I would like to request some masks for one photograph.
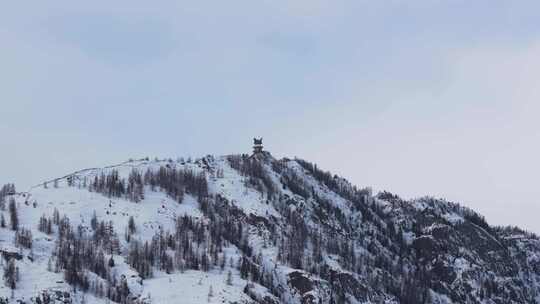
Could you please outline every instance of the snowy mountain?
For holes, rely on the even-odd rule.
[[[540,303],[540,241],[536,235],[515,228],[490,226],[475,212],[454,203],[428,197],[407,201],[387,192],[374,195],[369,188],[358,189],[344,179],[321,170],[311,163],[298,159],[274,159],[267,151],[253,155],[209,156],[195,160],[134,160],[110,167],[86,169],[33,187],[28,192],[15,192],[13,185],[6,185],[0,193],[1,208],[0,248],[3,273],[0,284],[0,303],[248,303],[268,304],[291,303]]]

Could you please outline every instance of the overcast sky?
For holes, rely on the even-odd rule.
[[[512,224],[540,233],[540,188],[538,184],[540,168],[540,1],[413,1],[324,1],[320,0],[172,1],[93,1],[12,1],[4,3],[0,12],[0,183],[15,182],[19,189],[83,168],[113,164],[133,157],[154,156],[167,157],[250,152],[252,136],[264,136],[265,147],[277,157],[300,156],[347,178],[357,185],[389,190],[406,198],[431,195],[459,202],[482,212],[492,224]]]

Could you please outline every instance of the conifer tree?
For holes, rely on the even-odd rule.
[[[212,297],[214,296],[213,289],[212,285],[210,285],[208,295],[208,302],[210,302]]]
[[[130,216],[129,219],[128,225],[129,233],[132,234],[136,232],[136,226],[133,216]]]
[[[10,199],[9,205],[10,221],[10,225],[11,229],[15,231],[18,230],[19,225],[19,221],[18,217],[16,204],[14,199]]]
[[[232,272],[229,270],[227,274],[227,278],[226,283],[227,285],[232,286],[233,283],[232,278]]]
[[[11,289],[16,289],[16,284],[18,280],[17,281],[18,274],[17,276],[18,269],[16,266],[15,261],[14,259],[10,259],[4,269],[3,279],[4,278],[5,285]]]

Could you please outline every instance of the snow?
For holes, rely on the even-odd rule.
[[[331,268],[329,269],[336,270],[342,272],[349,272],[345,270],[344,270],[339,263],[339,257],[335,255],[327,255],[324,257],[326,265],[329,265],[327,266]]]
[[[144,239],[150,239],[160,228],[173,230],[176,218],[185,214],[198,218],[202,217],[197,201],[189,195],[185,195],[183,203],[179,203],[168,197],[164,192],[151,192],[148,188],[145,194],[145,199],[138,203],[131,202],[121,198],[108,198],[99,193],[90,192],[86,189],[82,189],[60,185],[59,188],[35,188],[27,198],[19,198],[18,202],[21,227],[35,227],[42,215],[52,216],[54,208],[58,209],[61,216],[66,215],[74,227],[80,224],[88,227],[90,219],[95,211],[99,220],[111,221],[114,223],[116,232],[122,234],[126,229],[129,217],[133,216],[136,223],[140,228],[135,236]],[[24,204],[27,199],[30,204]],[[35,208],[33,202],[37,203]]]
[[[463,273],[470,269],[470,264],[466,259],[462,258],[459,258],[455,259],[453,266],[454,271],[456,272],[457,276],[456,280],[461,280],[462,278]]]
[[[464,222],[464,218],[461,216],[455,213],[446,213],[442,215],[442,217],[452,224],[455,225],[459,224]]]
[[[453,303],[451,299],[445,295],[440,294],[435,292],[432,290],[430,290],[430,291],[432,298],[433,301],[431,302],[434,304],[451,304]]]
[[[63,272],[55,273],[47,270],[48,261],[55,247],[55,235],[49,236],[37,230],[39,219],[42,215],[52,217],[54,210],[58,210],[61,216],[67,216],[73,228],[80,224],[89,228],[91,218],[95,212],[98,220],[111,221],[125,251],[128,245],[122,236],[127,227],[130,215],[134,218],[137,228],[133,238],[144,241],[149,240],[161,229],[173,231],[175,227],[175,220],[178,216],[187,215],[197,218],[204,218],[196,198],[186,194],[181,204],[173,200],[158,189],[151,191],[150,187],[145,187],[144,199],[137,204],[122,198],[110,198],[77,186],[85,177],[89,183],[94,176],[116,170],[125,179],[134,168],[142,172],[148,169],[155,170],[164,165],[198,172],[202,170],[200,164],[163,161],[137,160],[103,168],[93,168],[79,171],[58,179],[58,187],[54,188],[54,179],[47,183],[47,189],[43,184],[32,187],[28,192],[15,195],[19,215],[20,227],[31,229],[33,236],[33,263],[28,257],[31,251],[13,246],[14,232],[7,229],[0,229],[0,249],[9,252],[21,252],[24,256],[22,260],[16,262],[21,279],[13,294],[16,299],[28,299],[43,290],[56,291],[68,291],[73,290],[64,281]],[[126,276],[130,290],[135,295],[152,298],[152,303],[221,303],[237,302],[248,297],[242,292],[247,282],[241,279],[236,269],[230,267],[229,262],[223,271],[213,270],[206,272],[191,270],[181,273],[166,274],[155,270],[155,277],[144,281],[142,285],[139,275],[126,264],[122,256],[114,256],[115,266],[111,273]],[[279,213],[256,191],[244,186],[243,177],[228,165],[225,157],[218,159],[214,165],[223,169],[225,178],[208,177],[209,189],[212,194],[221,194],[249,214],[280,217]],[[239,257],[237,248],[232,247],[224,249],[228,259],[232,258],[235,264]],[[11,297],[11,291],[0,277],[0,297]],[[251,241],[259,251],[263,250],[262,239],[255,233]],[[86,303],[106,303],[106,299],[99,299],[87,294],[85,298]],[[265,258],[277,255],[274,247],[264,249]],[[233,284],[230,286],[225,283],[229,269],[233,274]],[[67,187],[67,179],[70,175],[75,181],[75,187]],[[208,302],[208,286],[212,286],[214,295]],[[82,301],[82,293],[73,298],[77,304]],[[202,285],[198,284],[202,277]]]
[[[245,177],[241,176],[237,171],[230,167],[225,157],[221,157],[216,161],[216,165],[223,170],[223,178],[216,178],[212,180],[213,182],[209,184],[210,193],[218,194],[226,198],[234,205],[242,209],[247,214],[253,214],[259,216],[269,216],[280,217],[280,215],[270,204],[266,204],[266,198],[260,193],[249,187],[244,186]]]
[[[416,237],[416,235],[412,232],[403,232],[403,237],[407,245],[412,245],[413,242]]]
[[[220,272],[218,271],[203,272],[190,270],[183,273],[177,273],[169,275],[163,274],[157,274],[154,278],[144,281],[144,289],[143,298],[151,298],[152,304],[161,304],[178,303],[189,304],[212,303],[228,303],[242,299],[247,299],[247,296],[242,291],[247,282],[240,279],[239,274],[235,271],[232,286],[226,285],[227,271]],[[211,285],[214,296],[208,297]]]
[[[416,200],[412,202],[412,206],[417,210],[419,211],[423,211],[427,208],[427,204],[424,202],[420,200]]]
[[[0,229],[0,250],[21,253],[24,258],[16,262],[22,278],[14,294],[15,298],[28,299],[41,290],[58,291],[70,291],[71,287],[64,283],[63,273],[55,273],[48,270],[47,265],[55,246],[55,235],[47,235],[36,230],[41,215],[52,216],[54,209],[68,217],[72,226],[90,226],[90,220],[95,212],[98,219],[113,223],[124,253],[128,245],[123,236],[131,216],[135,219],[137,230],[132,238],[142,241],[150,240],[160,230],[174,231],[176,218],[185,214],[198,219],[206,219],[195,197],[186,194],[180,204],[158,189],[145,188],[143,201],[136,203],[120,198],[109,198],[76,185],[86,178],[89,183],[95,176],[115,170],[125,179],[134,168],[143,173],[148,169],[157,170],[162,166],[202,172],[206,175],[210,194],[222,196],[248,216],[252,215],[272,220],[277,219],[277,233],[283,232],[281,224],[286,223],[276,208],[295,208],[307,214],[305,220],[308,227],[319,230],[321,226],[310,213],[316,207],[315,200],[302,198],[282,187],[279,174],[273,171],[268,162],[263,163],[266,172],[274,183],[279,194],[293,197],[297,204],[284,207],[275,202],[269,202],[266,194],[246,185],[247,177],[243,176],[229,165],[226,157],[208,157],[201,161],[189,162],[158,160],[135,160],[108,167],[85,169],[58,179],[58,189],[53,186],[54,179],[48,182],[48,189],[42,184],[31,188],[28,192],[15,195],[20,219],[20,226],[32,230],[33,238],[33,252],[13,246],[14,232],[7,229]],[[256,284],[249,289],[252,293],[244,293],[247,281],[241,279],[237,270],[228,263],[230,258],[236,263],[241,255],[237,248],[231,245],[223,249],[228,259],[224,270],[214,267],[208,272],[189,270],[167,274],[154,269],[154,277],[143,281],[121,256],[114,256],[115,265],[112,270],[113,274],[126,276],[131,293],[154,303],[183,303],[188,304],[211,303],[242,303],[251,297],[268,296],[268,289]],[[429,233],[435,228],[463,223],[464,218],[444,205],[421,199],[415,200],[406,205],[374,199],[374,201],[400,230],[406,243],[411,245],[416,236],[410,229],[414,214],[425,211],[431,215],[431,210],[438,218],[422,232]],[[290,273],[297,270],[277,263],[278,250],[270,240],[268,229],[254,225],[245,225],[247,240],[254,251],[252,258],[260,260],[261,267],[275,279],[276,286],[286,289]],[[376,231],[378,227],[363,220],[360,212],[353,210],[351,203],[319,182],[295,161],[285,161],[285,171],[290,170],[300,178],[306,187],[341,210],[348,220],[358,225],[353,227]],[[461,257],[453,260],[444,261],[457,272],[456,286],[468,277],[466,273],[475,270],[467,259]],[[335,271],[348,272],[342,265],[338,255],[324,254],[325,266]],[[366,250],[366,245],[374,239],[368,233],[362,241],[354,244],[356,253],[372,254]],[[300,303],[299,295],[283,291],[281,303]],[[448,297],[431,291],[433,303],[446,304],[453,303]],[[0,297],[10,297],[11,292],[0,277]],[[106,299],[98,299],[87,293],[85,303],[106,303]],[[320,286],[328,283],[314,275],[301,271]],[[328,227],[339,228],[338,219],[329,216]],[[483,238],[490,238],[498,242],[490,233],[477,226]],[[317,299],[325,292],[322,288],[310,291]],[[79,291],[74,297],[74,304],[82,303],[82,295]],[[233,274],[233,285],[226,284],[228,270]],[[75,178],[75,187],[67,187],[67,177]],[[460,252],[461,256],[471,257],[473,252]],[[306,256],[310,253],[312,244],[307,243]],[[213,297],[207,297],[211,286],[213,291]],[[384,228],[388,222],[380,221],[380,226]],[[350,298],[350,303],[356,303],[356,299]],[[394,303],[390,299],[385,303]]]
[[[310,175],[305,173],[305,169],[296,161],[287,161],[287,167],[295,172],[299,176],[300,176],[307,185],[307,189],[313,189],[317,194],[319,196],[326,199],[341,210],[343,214],[347,216],[351,214],[351,209],[350,202],[340,196],[329,189],[324,185],[317,181],[314,177]]]
[[[25,251],[25,256],[21,261],[17,261],[17,267],[19,267],[20,276],[20,280],[17,287],[14,291],[15,298],[25,299],[29,299],[29,297],[35,295],[33,291],[46,289],[53,290],[67,291],[70,289],[68,284],[64,283],[63,273],[56,273],[47,271],[47,263],[48,257],[39,258],[33,262],[29,260]],[[2,283],[0,285],[0,297],[11,297],[11,290]]]

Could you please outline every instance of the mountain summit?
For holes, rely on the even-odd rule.
[[[1,208],[0,249],[4,270],[0,290],[0,303],[251,303],[255,304],[420,303],[540,303],[540,242],[537,236],[516,228],[490,226],[478,213],[454,203],[429,197],[412,200],[404,200],[388,192],[373,194],[370,188],[358,188],[342,178],[320,169],[316,165],[300,159],[276,159],[262,149],[262,138],[254,155],[207,156],[199,159],[133,160],[115,166],[87,169],[32,187],[28,192],[17,193],[12,185],[7,185],[0,193]]]

